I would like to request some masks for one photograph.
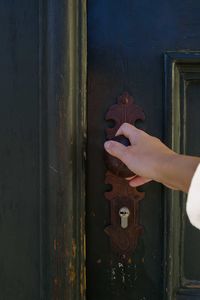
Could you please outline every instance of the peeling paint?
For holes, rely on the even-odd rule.
[[[49,167],[53,172],[58,173],[58,170],[54,167],[51,165],[49,165]]]
[[[123,264],[119,262],[118,265],[118,266],[120,270],[122,281],[124,284],[125,282],[125,277],[126,273],[125,275],[124,265]]]
[[[61,242],[59,240],[55,239],[54,239],[53,243],[54,251],[58,251],[56,250],[60,249],[61,245]]]
[[[95,217],[96,215],[94,211],[92,211],[91,214],[92,217]]]
[[[75,240],[73,238],[72,243],[72,257],[75,258],[76,256],[76,251],[77,249]]]
[[[132,259],[130,257],[128,260],[128,264],[132,264]]]
[[[112,282],[114,280],[116,280],[116,269],[113,267],[111,270],[111,278]]]
[[[85,280],[86,276],[85,277],[86,273],[86,267],[82,265],[81,268],[81,276],[80,280],[81,278],[80,285],[80,292],[82,299],[85,294],[86,288],[86,278]]]
[[[60,288],[61,283],[60,279],[56,278],[54,278],[54,286],[58,286],[57,287],[59,286]]]
[[[86,268],[85,264],[86,258],[86,242],[85,227],[85,223],[83,218],[81,216],[80,221],[80,229],[81,237],[80,235],[81,240],[81,244],[83,248],[81,250],[83,256],[83,260],[81,266],[80,283],[80,293],[82,298],[84,298],[86,290]]]
[[[55,252],[57,248],[56,245],[56,239],[54,239],[54,250]]]
[[[142,260],[141,260],[143,264],[145,261],[145,259],[143,257]]]
[[[70,260],[68,273],[69,283],[72,285],[74,285],[76,277],[76,274],[74,266]]]

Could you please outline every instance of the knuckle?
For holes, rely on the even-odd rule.
[[[134,127],[129,123],[125,123],[125,128],[128,130],[132,129]]]
[[[122,124],[122,128],[125,132],[126,131],[130,130],[131,126],[132,128],[131,124],[125,122],[125,123]]]

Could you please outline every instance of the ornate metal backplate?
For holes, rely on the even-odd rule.
[[[139,223],[139,203],[144,197],[144,193],[138,191],[136,188],[130,187],[127,180],[114,174],[109,170],[109,166],[107,166],[108,169],[105,178],[105,183],[112,186],[112,190],[105,193],[105,198],[109,201],[110,207],[110,225],[105,228],[105,231],[111,239],[111,244],[114,251],[123,259],[127,260],[131,254],[136,249],[140,235],[143,233],[143,227]],[[106,115],[106,121],[113,120],[115,123],[114,127],[106,129],[107,140],[112,139],[121,125],[126,122],[127,123],[134,124],[138,119],[144,121],[145,118],[143,110],[139,106],[135,104],[133,99],[126,91],[120,96],[118,98],[118,102],[110,107]],[[126,207],[130,212],[128,219],[128,225],[126,228],[122,228],[119,212],[122,207]]]

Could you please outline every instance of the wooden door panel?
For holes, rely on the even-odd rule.
[[[167,120],[166,125],[166,130],[169,144],[173,147],[175,151],[191,155],[199,155],[200,142],[197,136],[199,129],[199,119],[197,115],[199,104],[200,86],[199,84],[200,52],[169,52],[165,54],[165,70],[166,112]],[[169,222],[169,227],[166,226],[168,251],[165,258],[168,262],[168,272],[174,276],[168,281],[168,290],[171,290],[171,293],[180,290],[180,294],[188,293],[191,288],[191,295],[199,294],[199,269],[196,263],[198,259],[198,251],[200,246],[199,231],[190,224],[185,212],[186,195],[172,191],[167,193],[166,212]],[[167,209],[167,202],[169,205]]]
[[[144,109],[146,120],[144,126],[148,132],[162,139],[177,151],[198,155],[200,147],[198,136],[199,128],[198,112],[200,92],[199,87],[199,35],[200,25],[197,11],[200,7],[200,2],[194,1],[189,5],[188,1],[117,1],[96,1],[88,0],[88,139],[87,150],[88,154],[87,175],[87,262],[88,299],[144,299],[152,300],[161,299],[187,299],[198,299],[198,286],[199,270],[194,265],[194,259],[191,264],[191,255],[197,259],[199,245],[200,233],[189,224],[185,211],[185,196],[162,188],[159,184],[151,183],[143,187],[146,193],[145,199],[141,202],[140,221],[145,230],[143,235],[129,265],[124,264],[113,254],[108,237],[104,234],[104,229],[109,223],[109,207],[103,195],[105,190],[104,179],[103,143],[105,139],[105,129],[107,125],[104,119],[105,113],[123,91],[128,91],[139,105]],[[196,248],[191,248],[191,241],[196,244]],[[196,280],[197,287],[193,286]]]

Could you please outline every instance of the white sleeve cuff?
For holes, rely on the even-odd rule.
[[[195,172],[191,182],[188,194],[186,208],[187,213],[190,221],[192,225],[199,229],[200,229],[200,164],[199,164]]]

